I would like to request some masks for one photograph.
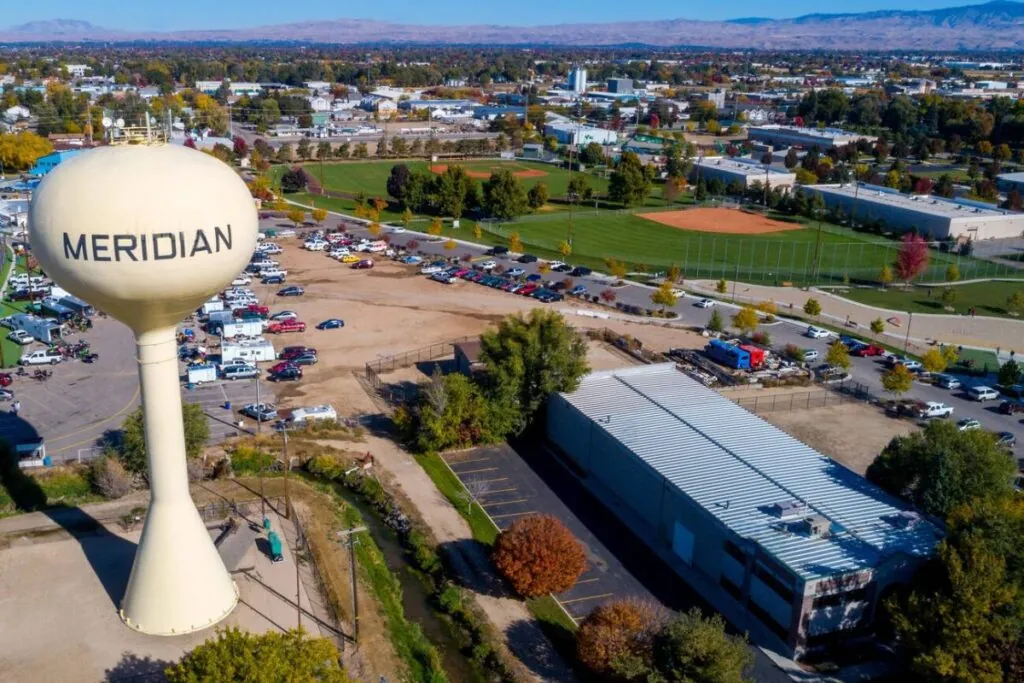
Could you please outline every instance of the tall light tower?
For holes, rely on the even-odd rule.
[[[30,242],[41,265],[57,284],[128,325],[135,334],[143,408],[151,500],[120,614],[126,626],[149,635],[178,635],[205,629],[227,616],[237,603],[238,593],[189,494],[175,335],[176,324],[243,270],[255,247],[258,220],[253,201],[240,176],[218,160],[189,148],[154,143],[152,131],[125,129],[124,139],[137,144],[104,147],[86,152],[52,170],[36,191],[29,213]]]

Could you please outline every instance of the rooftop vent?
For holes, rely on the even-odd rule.
[[[887,521],[895,527],[901,529],[909,529],[914,527],[921,521],[921,517],[918,513],[911,511],[903,511],[887,517]]]
[[[785,501],[776,503],[772,507],[772,512],[781,519],[785,519],[803,515],[807,508],[807,504],[802,501]]]
[[[831,524],[829,519],[821,515],[814,515],[804,519],[808,535],[812,538],[820,538],[826,536],[830,530]]]

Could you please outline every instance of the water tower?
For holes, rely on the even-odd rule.
[[[42,267],[58,285],[128,325],[135,334],[144,418],[151,500],[120,614],[126,625],[149,635],[179,635],[206,628],[226,617],[238,601],[237,591],[188,492],[175,326],[204,301],[224,287],[247,265],[255,247],[258,223],[253,199],[241,178],[221,161],[195,150],[156,142],[148,129],[118,131],[122,144],[90,150],[58,166],[40,184],[29,211],[30,244]]]

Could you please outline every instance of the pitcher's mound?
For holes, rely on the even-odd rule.
[[[696,231],[729,234],[762,234],[805,229],[804,225],[774,220],[758,214],[744,212],[737,209],[713,208],[698,208],[685,210],[654,212],[635,215],[673,228]]]

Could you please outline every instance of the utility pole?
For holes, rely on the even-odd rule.
[[[906,356],[908,348],[909,342],[909,337],[912,323],[912,319],[913,313],[909,311],[909,316],[907,328],[905,337],[904,350],[904,356]]]
[[[287,428],[282,428],[280,432],[283,440],[284,477],[285,487],[286,509],[286,518],[290,518],[291,514],[291,504],[288,473],[290,468],[290,460],[288,454],[288,445]]]
[[[349,554],[350,566],[351,591],[353,608],[353,639],[354,643],[358,648],[359,626],[358,605],[357,574],[356,561],[354,552],[355,534],[368,529],[364,526],[350,528],[346,530],[338,532],[338,538],[347,540],[347,546]]]

